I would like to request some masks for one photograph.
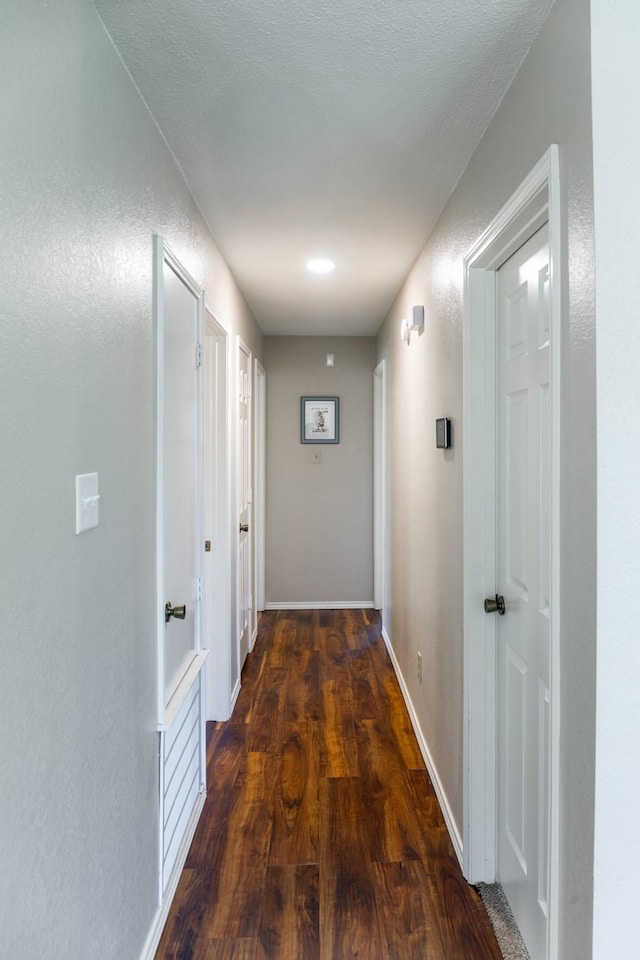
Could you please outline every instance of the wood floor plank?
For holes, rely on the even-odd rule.
[[[381,699],[378,687],[378,681],[369,649],[366,645],[355,651],[350,652],[350,660],[351,682],[355,717],[360,720],[381,718],[384,714],[384,705]]]
[[[241,938],[222,940],[211,940],[199,939],[195,942],[193,952],[189,960],[256,960],[258,943],[257,939]],[[184,960],[188,959],[185,955]]]
[[[421,825],[422,849],[429,893],[434,912],[438,919],[440,936],[447,956],[454,955],[461,960],[472,960],[476,957],[482,957],[488,960],[501,960],[501,954],[481,900],[476,890],[465,881],[428,775],[417,771],[410,771],[408,775],[409,789],[416,815]]]
[[[306,960],[320,960],[319,919],[319,869],[317,863],[297,866],[272,866],[267,869],[262,906],[257,952],[257,960],[289,960],[294,957]]]
[[[319,652],[321,656],[321,680],[337,680],[348,679],[350,674],[350,668],[349,649],[343,632],[334,625],[324,630],[319,630]]]
[[[201,932],[203,904],[207,896],[207,877],[204,871],[193,869],[184,869],[172,905],[171,910],[156,952],[156,960],[184,960],[193,956],[195,944]]]
[[[257,936],[260,918],[260,907],[272,830],[274,786],[279,760],[263,753],[247,753],[238,781],[235,801],[229,813],[225,842],[219,849],[216,861],[210,864],[211,872],[215,874],[215,881],[211,884],[206,912],[203,918],[203,937],[208,939],[253,938]]]
[[[361,734],[358,741],[359,771],[371,816],[375,817],[376,827],[370,849],[371,860],[395,862],[420,859],[420,832],[417,820],[408,798],[408,785],[403,764],[393,732],[384,721],[364,720],[360,726]]]
[[[298,622],[295,618],[283,616],[279,616],[275,623],[272,633],[271,641],[266,655],[269,667],[287,667],[291,652],[295,644],[298,627]]]
[[[247,737],[247,751],[252,752],[277,753],[282,736],[283,708],[286,695],[288,674],[284,666],[270,666],[265,668],[259,689],[255,693]]]
[[[320,674],[320,654],[313,642],[314,632],[308,624],[301,624],[298,628],[293,646],[288,657],[288,675],[286,697],[284,708],[284,718],[287,723],[309,720],[319,721],[321,714]]]
[[[317,863],[319,843],[319,763],[313,752],[314,736],[308,731],[309,723],[284,726],[280,751],[281,759],[278,777],[274,792],[274,812],[269,864],[300,864]]]
[[[384,652],[376,651],[378,657],[386,659],[389,663],[389,667],[382,670],[382,678],[378,685],[380,695],[385,705],[385,715],[389,717],[390,723],[395,735],[401,755],[407,769],[423,770],[425,766],[424,760],[420,751],[406,705],[398,682],[385,649]]]
[[[408,800],[413,810],[420,829],[422,859],[429,864],[440,858],[445,858],[452,864],[458,862],[432,783],[426,770],[409,770],[407,774]]]
[[[439,923],[430,900],[426,874],[422,863],[418,861],[379,863],[374,866],[378,883],[378,894],[379,914],[386,960],[448,960],[438,930]]]
[[[243,725],[230,723],[221,726],[214,734],[208,749],[208,781],[209,785],[206,814],[201,817],[185,864],[186,868],[199,867],[208,867],[216,863],[227,841],[232,810],[237,800],[237,789],[246,760],[246,742],[247,728]]]
[[[320,863],[348,867],[361,862],[366,865],[370,862],[370,854],[378,825],[372,817],[369,799],[362,780],[358,776],[346,778],[323,778],[320,783]]]
[[[341,679],[324,679],[321,684],[322,709],[324,721],[322,729],[324,739],[326,768],[324,775],[328,777],[343,777],[358,776],[358,764],[352,688],[348,676]]]
[[[324,864],[320,880],[320,937],[323,960],[384,960],[385,954],[380,926],[375,892],[376,888],[372,865],[363,861],[351,863]]]

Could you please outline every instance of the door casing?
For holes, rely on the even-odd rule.
[[[374,370],[374,476],[373,480],[374,504],[374,607],[381,611],[383,626],[388,628],[389,608],[388,592],[390,585],[389,558],[390,538],[388,527],[389,516],[388,497],[389,490],[388,467],[388,452],[386,378],[386,362],[383,358]]]
[[[464,424],[463,435],[464,557],[464,724],[463,869],[468,882],[492,882],[496,880],[497,746],[496,711],[496,619],[484,614],[483,599],[496,593],[496,560],[496,273],[501,264],[546,222],[549,226],[551,297],[551,519],[550,676],[549,865],[549,890],[548,959],[558,960],[560,698],[560,499],[562,314],[565,274],[559,148],[553,144],[466,255],[464,262],[465,302],[463,353]]]
[[[231,460],[230,449],[231,425],[230,421],[231,401],[231,341],[230,328],[219,311],[205,297],[205,453],[207,460],[205,475],[205,517],[207,524],[204,536],[211,540],[210,565],[205,564],[205,631],[204,644],[213,654],[207,662],[207,683],[206,716],[208,720],[228,720],[232,707],[232,659],[233,615],[231,599]]]
[[[255,537],[254,541],[256,573],[253,634],[252,647],[257,631],[257,612],[265,610],[266,552],[266,371],[256,358],[255,363],[254,393],[256,409],[255,452],[255,477],[254,481],[255,497]]]
[[[241,383],[240,358],[242,353],[246,359],[247,369],[247,381],[246,385],[248,405],[247,414],[247,447],[244,453],[247,459],[248,482],[247,499],[247,520],[249,528],[246,541],[247,561],[247,582],[245,586],[245,601],[242,596],[241,550],[238,550],[236,591],[237,601],[237,682],[238,690],[245,657],[251,648],[253,615],[255,605],[253,597],[254,552],[253,455],[253,355],[250,347],[237,335],[236,366],[236,401],[235,418],[237,437],[236,468],[235,488],[236,492],[236,506],[235,513],[237,537],[243,496],[242,451],[243,436],[239,428],[241,405],[241,392],[244,388]],[[247,603],[248,637],[243,646],[243,602]]]
[[[165,446],[165,418],[167,410],[165,391],[165,305],[164,266],[168,266],[197,302],[197,329],[193,363],[197,373],[195,470],[196,516],[195,545],[201,541],[203,528],[203,397],[202,352],[204,320],[204,293],[160,237],[153,236],[154,277],[153,286],[153,307],[156,356],[156,542],[155,546],[156,590],[156,629],[157,645],[156,668],[157,691],[158,773],[158,907],[151,937],[157,943],[173,897],[206,796],[206,768],[202,670],[209,652],[202,647],[203,627],[201,593],[202,571],[202,553],[196,547],[194,598],[196,609],[196,626],[193,656],[183,676],[167,701],[165,678],[165,527],[164,516],[166,451]],[[189,781],[184,778],[171,805],[172,810],[180,805],[181,815],[173,834],[179,838],[179,847],[164,863],[169,831],[165,817],[167,778],[167,740],[174,742],[181,729],[182,715],[188,707],[190,697],[196,704],[197,723],[190,731],[188,749],[196,748],[198,756],[196,778],[196,796],[191,787],[184,793],[181,786]]]

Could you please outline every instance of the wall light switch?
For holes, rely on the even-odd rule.
[[[312,462],[313,464],[317,464],[321,463],[321,451],[317,450],[318,451],[313,451],[312,456]]]
[[[98,526],[99,521],[99,502],[98,473],[90,473],[92,474],[77,475],[75,479],[76,489],[76,535]]]

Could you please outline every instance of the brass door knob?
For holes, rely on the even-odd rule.
[[[176,619],[184,620],[186,615],[186,606],[184,605],[173,607],[168,601],[165,605],[165,623],[168,623],[172,616]]]
[[[484,607],[485,613],[494,613],[496,612],[500,615],[505,615],[505,604],[504,597],[496,594],[495,599],[487,598],[484,601]]]
[[[248,532],[249,530],[249,525],[247,524],[240,523],[240,532]]]

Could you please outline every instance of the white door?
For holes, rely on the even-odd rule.
[[[255,442],[256,452],[254,525],[255,529],[254,546],[256,558],[255,598],[253,614],[253,630],[257,630],[257,612],[265,610],[266,521],[266,372],[260,363],[256,360],[256,377]]]
[[[505,602],[505,614],[497,614],[498,658],[498,875],[532,959],[543,960],[547,955],[547,932],[549,817],[550,524],[551,399],[550,394],[550,290],[548,227],[543,227],[508,259],[497,273],[498,325],[497,329],[498,545],[497,587]]]
[[[197,355],[200,304],[197,292],[190,288],[165,259],[163,266],[164,361],[163,366],[163,555],[164,579],[163,602],[176,611],[164,620],[164,689],[165,705],[167,705],[198,651],[198,575],[199,559],[197,555],[199,465],[198,450],[199,436],[198,391],[199,363]]]
[[[238,368],[237,385],[238,407],[238,456],[237,479],[238,524],[237,529],[239,539],[238,558],[238,628],[239,668],[241,670],[249,650],[251,627],[251,559],[252,555],[250,521],[252,495],[251,486],[251,352],[239,339],[238,348]]]
[[[232,599],[232,583],[230,534],[232,525],[235,547],[236,525],[235,514],[231,518],[229,471],[229,447],[228,388],[230,355],[228,349],[229,332],[208,305],[205,311],[205,525],[204,533],[205,631],[204,645],[211,652],[207,662],[207,720],[227,720],[230,715],[233,684],[232,669],[237,656],[236,637],[232,629],[232,622],[235,615],[235,603]]]
[[[172,883],[179,875],[205,799],[205,751],[202,667],[207,655],[201,651],[201,613],[202,427],[202,369],[201,350],[203,293],[158,237],[154,238],[154,310],[156,318],[157,375],[157,582],[159,783],[159,903],[163,903]]]

